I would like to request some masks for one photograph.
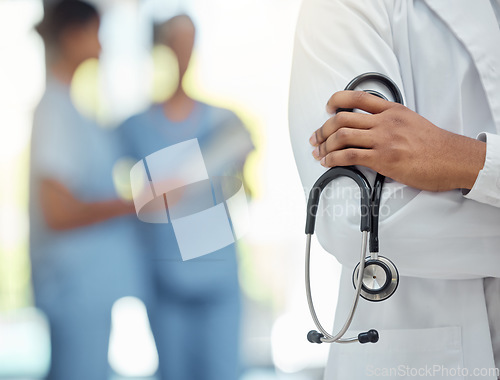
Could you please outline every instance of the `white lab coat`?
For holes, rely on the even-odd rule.
[[[386,74],[394,80],[403,92],[406,105],[440,127],[456,133],[487,140],[486,163],[471,191],[465,195],[459,190],[441,193],[419,191],[390,180],[386,183],[381,206],[380,237],[380,252],[394,261],[401,275],[400,285],[394,296],[385,302],[375,303],[361,300],[348,337],[371,328],[379,329],[380,341],[376,344],[333,344],[325,376],[327,380],[358,379],[378,375],[390,378],[409,376],[453,379],[496,378],[494,356],[500,361],[500,345],[498,333],[500,306],[499,280],[485,277],[500,277],[500,139],[500,26],[489,0],[304,0],[297,26],[290,91],[289,116],[291,140],[300,176],[306,193],[325,169],[311,156],[312,148],[308,142],[310,135],[328,119],[324,105],[333,93],[343,89],[350,80],[363,72],[374,71]],[[359,199],[356,195],[356,186],[348,179],[341,179],[331,186],[328,198],[322,200],[315,233],[324,248],[335,255],[343,265],[335,327],[336,332],[344,322],[353,296],[351,273],[359,258]],[[373,183],[374,174],[366,169],[362,169]]]

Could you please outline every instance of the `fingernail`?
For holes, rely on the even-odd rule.
[[[320,162],[320,163],[322,166],[326,166],[326,161],[325,157],[323,157]]]
[[[326,112],[330,114],[333,114],[333,108],[331,107],[327,104],[326,107]]]
[[[316,146],[317,144],[316,133],[312,133],[314,134],[310,137],[309,141],[311,145]]]
[[[319,147],[317,147],[313,150],[312,154],[318,161],[319,159]]]

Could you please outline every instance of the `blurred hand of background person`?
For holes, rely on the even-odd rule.
[[[62,230],[82,227],[87,225],[101,222],[111,218],[125,215],[135,213],[135,208],[133,203],[119,199],[107,201],[85,203],[78,200],[64,185],[57,181],[49,179],[45,179],[41,181],[40,190],[40,196],[42,208],[47,224],[52,228],[56,230]]]

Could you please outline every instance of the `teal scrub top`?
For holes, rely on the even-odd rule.
[[[113,219],[92,225],[64,231],[55,231],[48,226],[43,217],[39,197],[39,182],[45,178],[59,181],[71,191],[73,195],[82,201],[89,202],[109,200],[118,198],[112,179],[113,164],[122,155],[115,132],[101,128],[81,115],[75,108],[71,100],[69,87],[49,77],[45,92],[35,112],[32,134],[30,166],[30,252],[32,264],[32,274],[36,303],[43,308],[57,307],[65,303],[78,302],[95,306],[108,305],[119,297],[130,295],[142,296],[144,284],[141,268],[141,247],[133,226],[135,215]]]
[[[166,117],[161,104],[154,105],[142,113],[132,117],[123,123],[118,130],[128,155],[138,161],[159,150],[184,141],[197,138],[205,163],[209,177],[228,175],[235,175],[241,172],[248,153],[254,148],[249,133],[236,115],[230,111],[196,102],[193,110],[185,120],[178,122],[171,121]],[[238,291],[236,257],[236,245],[232,244],[215,252],[187,261],[182,260],[173,229],[171,224],[153,224],[137,221],[137,227],[140,231],[155,283],[162,293],[172,297],[191,298],[201,298],[208,300]]]

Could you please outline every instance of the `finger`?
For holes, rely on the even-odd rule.
[[[322,143],[330,137],[334,133],[341,128],[345,127],[361,129],[367,129],[372,127],[373,123],[371,119],[372,115],[349,112],[340,112],[329,119],[324,123],[322,127],[315,131],[310,138],[311,145],[316,146]]]
[[[375,155],[375,151],[371,149],[364,149],[350,148],[348,149],[340,150],[332,152],[322,158],[321,165],[326,167],[345,166],[356,165],[360,165],[374,169],[372,164],[374,161]]]
[[[374,142],[373,133],[369,130],[365,130],[348,128],[342,127],[334,133],[323,143],[318,146],[313,152],[313,156],[318,160],[335,151],[350,148],[364,148],[366,149],[374,147]]]
[[[377,96],[368,93],[363,91],[340,91],[333,94],[327,103],[327,112],[332,113],[336,112],[338,108],[355,109],[359,109],[367,112],[373,114],[381,113],[385,110],[390,108],[398,103],[390,102]]]

